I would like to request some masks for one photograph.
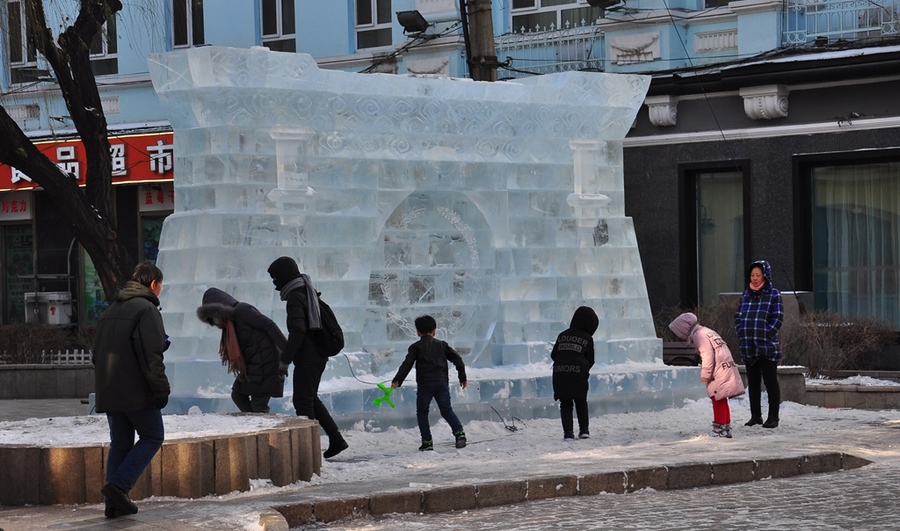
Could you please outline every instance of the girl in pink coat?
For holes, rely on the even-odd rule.
[[[717,332],[699,324],[697,316],[689,312],[681,314],[669,324],[669,328],[677,337],[697,347],[701,358],[701,381],[707,385],[707,391],[713,406],[713,429],[709,436],[732,438],[731,415],[727,399],[744,394],[745,390],[740,375],[729,348]]]

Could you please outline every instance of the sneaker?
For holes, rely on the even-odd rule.
[[[462,431],[455,433],[455,447],[459,449],[466,447],[467,443],[466,434]]]
[[[105,516],[112,518],[119,516],[135,514],[138,512],[138,508],[123,489],[111,483],[107,483],[100,491],[108,499],[111,510],[105,512]],[[114,514],[117,516],[112,516]]]
[[[709,433],[709,437],[727,437],[723,424],[713,423],[713,429]]]
[[[580,439],[589,439],[590,437],[589,431],[587,430],[581,430],[578,437]]]
[[[575,439],[574,434],[572,433],[564,433],[564,441],[574,441]]]
[[[417,449],[420,451],[433,451],[434,447],[433,446],[433,441],[431,440],[423,440],[421,446]]]

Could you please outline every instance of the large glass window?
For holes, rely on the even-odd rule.
[[[816,309],[826,309],[848,315],[867,316],[900,325],[900,224],[900,161],[865,164],[818,166],[811,169],[813,204],[813,246],[812,255]]]
[[[391,0],[356,0],[356,25],[357,49],[362,49],[389,46],[392,42],[392,32],[391,25],[392,19]]]
[[[296,52],[295,19],[294,0],[261,0],[262,44],[273,51]]]
[[[712,304],[717,302],[719,293],[742,291],[744,259],[743,177],[739,171],[722,171],[696,174],[696,226],[699,299],[702,304]]]
[[[35,292],[33,233],[31,224],[7,225],[0,230],[0,234],[3,247],[2,251],[3,265],[3,323],[8,324],[25,322],[25,292]]]
[[[512,28],[514,32],[523,32],[546,31],[553,29],[563,29],[591,25],[603,15],[603,9],[589,6],[585,0],[512,0]]]
[[[196,46],[205,44],[203,10],[203,0],[173,0],[173,47],[177,48],[182,47]]]

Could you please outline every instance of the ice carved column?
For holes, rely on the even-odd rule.
[[[278,206],[282,222],[285,226],[302,227],[309,207],[316,194],[315,190],[308,185],[307,161],[309,152],[313,147],[314,132],[304,128],[283,128],[277,127],[270,130],[270,136],[275,140],[276,150],[277,187],[272,189],[266,196]],[[283,245],[292,245],[291,241],[284,241]]]
[[[579,229],[579,238],[583,246],[599,246],[607,242],[609,237],[607,221],[603,217],[607,215],[607,207],[611,198],[600,191],[610,189],[613,185],[605,160],[606,142],[594,139],[577,139],[569,141],[569,145],[573,152],[574,168],[574,192],[567,197],[567,203],[572,207]]]

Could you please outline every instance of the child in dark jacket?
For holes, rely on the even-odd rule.
[[[455,437],[455,448],[464,448],[466,444],[466,437],[461,423],[452,408],[449,389],[448,362],[453,363],[457,369],[460,386],[466,389],[467,383],[464,363],[460,355],[444,341],[435,338],[436,322],[431,315],[417,317],[415,324],[420,339],[409,347],[407,355],[392,381],[392,388],[399,388],[415,364],[416,370],[417,394],[417,421],[422,440],[420,451],[433,451],[433,443],[428,416],[431,400],[436,400],[441,415],[450,426]]]
[[[593,336],[599,325],[599,319],[593,309],[582,305],[575,311],[569,328],[559,334],[552,350],[553,370],[552,380],[555,400],[560,401],[560,413],[565,441],[575,440],[574,432],[573,405],[576,412],[579,426],[579,438],[586,439],[590,437],[587,397],[589,386],[589,372],[595,361]]]
[[[202,304],[197,310],[198,319],[221,329],[220,354],[223,362],[235,376],[231,397],[241,412],[269,413],[269,398],[283,396],[284,375],[279,373],[279,357],[287,341],[278,326],[255,307],[247,303],[241,302],[218,288],[209,288],[203,295]]]

